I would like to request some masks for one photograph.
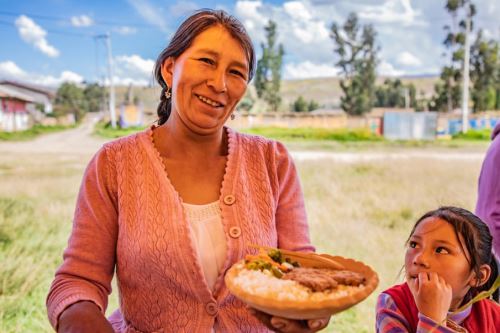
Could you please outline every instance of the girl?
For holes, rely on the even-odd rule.
[[[492,237],[486,225],[476,216],[465,209],[454,207],[441,207],[422,216],[415,224],[408,240],[405,261],[406,283],[395,286],[383,292],[378,298],[376,325],[377,332],[440,332],[463,332],[494,333],[500,328],[500,305],[486,298],[459,312],[455,312],[460,306],[465,304],[478,293],[491,287],[498,275],[498,268],[492,253]]]

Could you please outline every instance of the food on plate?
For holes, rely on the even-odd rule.
[[[271,314],[298,319],[308,319],[321,317],[342,311],[366,298],[375,288],[378,283],[378,278],[375,272],[362,263],[346,258],[296,252],[262,247],[256,255],[250,254],[231,268],[226,275],[225,280],[230,291],[237,297],[249,305],[260,310]]]

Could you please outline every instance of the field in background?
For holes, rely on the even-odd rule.
[[[385,158],[363,161],[357,158],[363,156],[363,151],[372,151],[367,143],[352,158],[338,160],[326,159],[318,160],[296,159],[304,191],[313,241],[318,251],[356,258],[370,264],[380,274],[380,287],[368,300],[352,309],[334,317],[326,332],[373,332],[376,293],[398,281],[397,276],[403,262],[404,242],[413,223],[421,214],[440,205],[452,204],[472,209],[475,201],[476,182],[481,162],[480,158],[453,160],[420,157],[408,158]],[[60,263],[70,230],[75,199],[84,168],[91,155],[86,154],[28,154],[12,153],[1,155],[0,164],[0,258],[0,332],[51,332],[45,312],[45,297],[56,268]],[[439,153],[466,154],[463,148],[440,147]],[[484,152],[488,143],[467,147],[466,151]],[[109,310],[117,308],[117,296],[112,294]],[[315,148],[313,143],[297,143],[294,147]],[[436,150],[425,148],[414,148],[423,153]],[[391,151],[391,147],[384,147],[384,151]]]

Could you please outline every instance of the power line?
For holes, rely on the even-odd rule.
[[[0,11],[0,15],[9,16],[13,17],[23,15],[41,20],[64,22],[70,22],[71,18],[61,16],[57,16],[43,15],[31,13],[25,13],[5,11]],[[118,27],[127,26],[147,28],[151,28],[151,25],[137,22],[113,21],[97,20],[93,20],[94,23],[98,25],[105,25]]]

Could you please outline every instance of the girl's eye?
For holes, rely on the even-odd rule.
[[[449,252],[446,248],[442,247],[437,247],[436,249],[436,253],[443,254],[448,254]]]
[[[412,248],[416,248],[417,247],[417,243],[414,241],[410,241],[409,243],[409,247]]]
[[[200,58],[199,61],[204,62],[208,64],[213,65],[215,63],[212,59],[208,58]]]

